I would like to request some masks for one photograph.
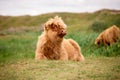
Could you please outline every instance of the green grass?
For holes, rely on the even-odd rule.
[[[10,60],[13,59],[29,58],[33,58],[34,57],[34,53],[36,45],[37,39],[37,33],[21,33],[16,35],[14,34],[15,35],[10,35],[4,36],[0,38],[0,62],[3,62],[7,60],[8,60],[8,62],[10,57]]]
[[[81,47],[83,54],[88,57],[93,56],[91,57],[104,56],[108,56],[106,57],[113,56],[120,56],[120,45],[119,47],[120,43],[120,42],[118,42],[114,44],[111,46],[96,46],[94,43],[96,38],[99,34],[100,33],[92,32],[82,32],[78,33],[80,32],[74,32],[76,33],[72,33],[67,36],[68,37],[72,38],[73,39],[78,42],[78,43]]]
[[[22,33],[17,33],[9,35],[3,36],[0,37],[0,62],[3,62],[8,61],[13,59],[14,60],[19,59],[30,58],[34,58],[34,54],[36,46],[38,35],[42,34],[38,32],[24,32]],[[118,42],[111,46],[106,47],[102,46],[98,46],[94,45],[95,38],[97,37],[99,33],[91,32],[76,32],[78,33],[74,32],[75,33],[71,32],[73,33],[68,33],[65,38],[71,38],[78,42],[79,46],[80,45],[83,55],[87,57],[94,57],[105,56],[107,57],[120,56],[120,42]]]

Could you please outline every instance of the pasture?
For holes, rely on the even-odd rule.
[[[115,15],[106,13],[97,13],[99,12],[92,14],[81,14],[82,16],[71,13],[72,14],[64,13],[58,14],[60,13],[49,14],[43,15],[39,17],[39,16],[32,17],[28,16],[24,17],[23,16],[10,18],[8,17],[0,18],[1,22],[0,27],[0,74],[0,80],[120,80],[120,41],[119,41],[111,46],[98,46],[94,45],[94,42],[97,36],[99,35],[100,31],[95,31],[91,29],[90,25],[97,19],[102,20],[102,19],[106,21],[107,26],[112,24],[112,18],[114,18],[115,16],[116,22],[113,23],[116,23],[119,27],[119,23],[118,19],[120,19],[120,15],[118,14]],[[59,61],[51,60],[46,60],[36,61],[34,58],[36,45],[38,36],[42,33],[42,28],[36,27],[34,28],[29,26],[38,26],[38,24],[37,20],[40,18],[41,22],[40,23],[39,25],[42,25],[44,21],[45,21],[51,16],[55,15],[57,14],[63,17],[63,19],[68,26],[68,30],[67,28],[68,34],[64,37],[67,38],[71,38],[78,42],[81,48],[82,52],[85,57],[85,61],[83,62],[67,61],[63,61],[57,60]],[[22,24],[23,24],[30,27],[21,28],[17,27],[18,25],[22,26]],[[12,30],[9,30],[9,25],[14,26]],[[23,21],[27,19],[28,19],[29,22],[25,21]],[[70,16],[66,18],[67,14],[68,15]],[[4,20],[4,18],[6,20],[6,24]],[[31,21],[37,21],[35,22],[35,23]],[[4,22],[2,22],[3,19]]]
[[[35,61],[34,58],[34,53],[36,45],[38,35],[41,33],[37,32],[24,32],[22,33],[17,33],[0,37],[0,54],[0,80],[44,80],[81,80],[79,79],[86,80],[110,80],[119,80],[120,78],[120,65],[119,61],[120,61],[119,55],[120,51],[120,47],[117,43],[112,46],[108,47],[102,47],[104,46],[99,47],[94,45],[94,38],[99,34],[94,33],[88,34],[90,33],[77,33],[69,34],[65,37],[68,38],[72,38],[78,42],[81,47],[83,55],[84,55],[86,60],[84,62],[66,61],[45,60],[39,61]]]

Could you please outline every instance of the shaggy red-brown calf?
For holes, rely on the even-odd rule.
[[[100,44],[106,45],[110,45],[116,42],[117,42],[117,41],[120,37],[120,30],[117,26],[113,25],[113,26],[107,29],[100,34],[95,41],[95,44],[99,45]]]
[[[56,17],[49,20],[45,23],[44,28],[44,33],[43,31],[42,35],[40,35],[38,39],[37,46],[35,53],[35,59],[39,60],[42,59],[60,60],[68,60],[83,61],[84,59],[83,54],[82,56],[81,50],[78,44],[74,40],[70,39],[65,39],[64,37],[66,34],[66,25],[60,17],[56,16]]]

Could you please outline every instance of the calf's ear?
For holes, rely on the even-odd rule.
[[[48,31],[48,27],[45,23],[44,26],[44,30]]]

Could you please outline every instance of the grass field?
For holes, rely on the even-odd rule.
[[[25,32],[21,33],[17,33],[11,34],[5,36],[1,36],[0,39],[0,80],[119,80],[120,78],[120,53],[120,49],[119,42],[109,47],[102,47],[104,46],[99,47],[94,45],[94,40],[98,33],[93,33],[95,32],[89,33],[84,32],[80,33],[71,33],[66,36],[66,38],[72,38],[78,42],[81,47],[83,55],[84,55],[86,60],[83,62],[65,61],[44,60],[40,61],[35,61],[34,58],[34,53],[36,45],[38,35],[41,34],[38,32]]]
[[[16,59],[33,58],[34,58],[34,52],[35,50],[38,37],[41,33],[39,32],[33,32],[35,31],[31,32],[33,31],[29,32],[17,33],[7,35],[5,36],[1,36],[0,39],[0,62],[4,62],[14,59],[12,60]],[[71,38],[78,42],[79,46],[80,45],[83,55],[87,57],[97,57],[102,56],[111,57],[109,56],[113,57],[120,56],[120,42],[118,42],[111,46],[107,47],[102,46],[98,46],[94,45],[95,38],[98,36],[98,33],[93,32],[89,33],[85,32],[78,33],[74,32],[76,33],[71,33],[66,36],[66,38]]]
[[[94,45],[94,42],[96,38],[99,34],[101,32],[93,31],[90,26],[95,20],[101,20],[104,22],[106,22],[107,26],[112,24],[115,23],[120,26],[119,20],[120,18],[120,14],[112,14],[101,12],[99,13],[97,12],[93,14],[86,13],[82,14],[66,13],[57,13],[49,14],[38,16],[30,17],[32,16],[6,17],[0,16],[0,45],[0,80],[120,80],[120,41],[119,41],[111,46],[98,46]],[[68,30],[67,28],[68,34],[64,37],[67,38],[71,38],[78,42],[81,48],[82,52],[85,57],[85,61],[83,62],[67,61],[63,61],[57,60],[59,61],[51,60],[44,60],[38,61],[34,60],[35,50],[38,36],[41,34],[42,28],[40,27],[36,27],[38,25],[41,25],[50,17],[56,16],[54,15],[58,14],[63,17],[63,18],[68,26]],[[40,17],[40,24],[38,24],[39,19]],[[113,18],[115,18],[115,21],[112,21]],[[36,26],[34,27],[30,27],[32,26]],[[12,28],[10,27],[13,26]]]

